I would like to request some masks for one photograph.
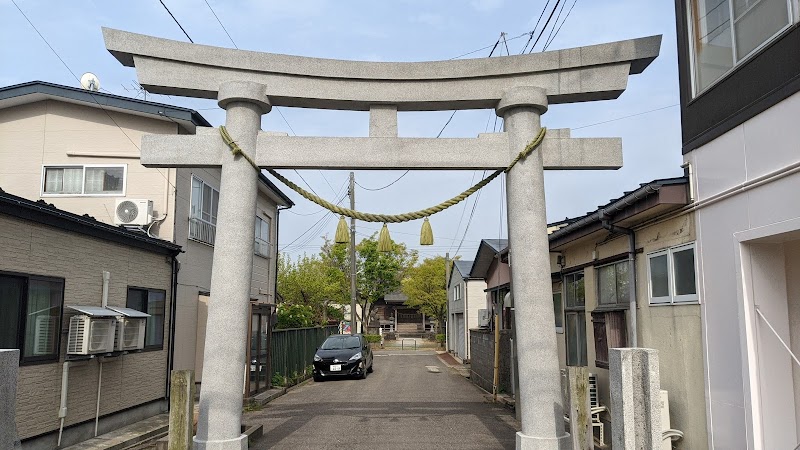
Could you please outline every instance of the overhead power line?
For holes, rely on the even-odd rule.
[[[194,42],[179,22],[166,5],[163,0],[159,0],[161,4],[168,13],[179,27],[184,34],[191,43],[195,43]]]
[[[555,39],[558,34],[569,16],[574,7],[578,0],[574,0],[564,19],[562,21],[552,38],[545,45],[543,50],[546,50]]]
[[[221,21],[216,13],[209,3],[208,0],[204,0],[210,10],[223,30],[225,32],[229,39],[236,49],[238,49],[238,46],[236,44],[228,31]]]
[[[538,36],[531,47],[528,53],[531,53],[535,48],[537,44],[543,35],[544,31],[545,31],[561,1],[562,0],[556,0],[556,2],[540,32]]]
[[[666,106],[653,109],[641,112],[615,118],[595,123],[585,125],[577,127],[572,127],[571,130],[576,130],[590,127],[603,124],[612,122],[643,115],[667,109],[679,106],[679,104],[675,104]]]

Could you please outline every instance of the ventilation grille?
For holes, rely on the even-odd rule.
[[[55,334],[56,318],[51,316],[40,316],[36,318],[35,325],[34,347],[33,352],[35,356],[43,355],[47,355],[55,353],[54,346],[55,340]]]
[[[85,353],[84,344],[86,337],[86,329],[88,325],[89,319],[87,316],[78,315],[80,316],[74,316],[70,319],[69,336],[67,348],[67,353],[74,354],[81,354]]]
[[[121,202],[117,205],[116,212],[117,217],[119,222],[126,224],[131,223],[135,221],[139,215],[139,209],[135,202],[125,200]]]
[[[111,321],[107,320],[95,320],[90,322],[89,345],[89,352],[101,352],[108,349],[108,339],[111,328]]]

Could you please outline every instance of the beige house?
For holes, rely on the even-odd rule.
[[[202,360],[205,331],[205,310],[209,294],[219,188],[220,170],[188,168],[168,169],[145,168],[139,162],[141,136],[147,134],[194,134],[197,126],[211,126],[199,113],[189,109],[42,82],[31,82],[0,89],[0,186],[7,192],[29,199],[43,199],[61,209],[79,214],[87,214],[103,222],[116,225],[133,218],[128,228],[180,245],[184,250],[178,257],[178,270],[174,314],[174,351],[169,365],[175,369],[195,369],[197,382],[202,382]],[[252,351],[251,377],[245,388],[248,394],[265,389],[269,380],[265,345],[271,308],[275,301],[278,210],[292,206],[292,202],[262,174],[257,208],[252,289],[253,310]],[[133,202],[138,208],[134,209],[125,200]]]
[[[170,338],[175,259],[181,249],[178,245],[58,209],[47,203],[28,200],[0,191],[0,348],[18,348],[21,356],[17,387],[16,410],[17,431],[24,449],[50,449],[75,443],[94,436],[95,426],[100,434],[159,413],[166,409]],[[67,354],[71,318],[79,314],[73,307],[102,309],[104,272],[109,273],[107,307],[130,307],[145,298],[151,308],[143,340],[144,350],[107,352],[103,354],[75,355],[74,348]]]
[[[668,392],[669,427],[684,432],[683,438],[673,443],[673,448],[686,449],[707,448],[702,329],[695,250],[696,235],[694,213],[688,210],[690,195],[688,178],[673,178],[647,183],[585,216],[571,220],[549,235],[552,263],[553,292],[562,369],[568,365],[585,366],[596,376],[600,404],[610,408],[608,357],[610,348],[635,346],[658,349],[659,353],[661,387]],[[607,446],[611,437],[610,417],[607,411],[599,414]],[[634,271],[630,271],[630,255],[634,258]],[[635,302],[631,302],[630,290],[636,293]]]

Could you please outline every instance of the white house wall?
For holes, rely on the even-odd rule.
[[[708,421],[710,428],[709,446],[718,449],[765,449],[753,436],[754,424],[751,401],[750,360],[742,327],[744,310],[744,293],[741,266],[736,264],[740,246],[735,234],[746,232],[800,218],[800,174],[789,171],[779,172],[800,165],[800,127],[797,120],[800,115],[800,92],[788,98],[709,143],[687,154],[685,160],[692,163],[697,199],[698,268],[701,274],[700,287],[701,308],[704,330],[704,350],[706,362]],[[730,191],[729,196],[713,201],[720,195]]]

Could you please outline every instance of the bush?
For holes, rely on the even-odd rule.
[[[445,343],[446,341],[446,335],[444,334],[437,334],[435,338],[437,343]]]
[[[373,334],[365,334],[364,336],[367,342],[370,343],[380,343],[381,341],[381,335]]]

